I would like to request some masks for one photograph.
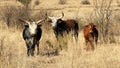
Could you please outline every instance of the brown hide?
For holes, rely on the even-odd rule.
[[[64,20],[59,19],[57,23],[62,23],[66,24],[67,28],[70,30],[75,28],[75,25],[76,21],[72,19]]]
[[[63,35],[64,32],[70,33],[68,32],[73,31],[74,35],[74,36],[77,42],[78,35],[78,31],[79,29],[77,21],[76,21],[72,19],[65,20],[59,19],[57,20],[57,24],[55,28],[54,29],[54,30],[56,34],[56,38],[59,34]]]
[[[84,31],[83,29],[84,35],[84,37],[86,45],[86,49],[89,50],[91,48],[93,51],[95,47],[94,46],[94,39],[97,46],[98,35],[98,31],[96,27],[93,23],[89,23],[88,25],[84,26]],[[89,43],[89,44],[88,45],[88,43]]]

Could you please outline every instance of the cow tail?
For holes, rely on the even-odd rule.
[[[78,22],[76,20],[75,27],[75,29],[78,33],[79,29]]]

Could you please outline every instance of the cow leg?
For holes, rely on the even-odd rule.
[[[31,56],[34,56],[34,49],[32,47],[31,52]]]
[[[97,48],[97,46],[98,36],[98,32],[97,34],[94,34],[95,42]]]
[[[39,42],[37,42],[37,55],[39,55]]]
[[[32,42],[29,47],[31,49],[29,51],[31,56],[34,56],[34,50],[35,46]]]
[[[95,48],[94,47],[94,43],[93,45],[94,41],[94,37],[93,36],[89,36],[89,43],[90,49],[94,50]]]
[[[31,57],[32,50],[32,47],[30,45],[29,49],[29,53]]]
[[[90,42],[88,41],[86,41],[86,49],[85,47],[86,51],[89,51],[91,46],[90,47]]]
[[[30,49],[31,48],[27,47],[27,55],[30,56]]]
[[[35,45],[32,46],[30,52],[31,50],[31,56],[34,56]]]
[[[30,46],[29,42],[26,41],[27,53],[28,57],[30,54],[30,47],[29,44]]]
[[[77,41],[78,39],[78,32],[76,30],[74,33],[75,40]]]
[[[34,48],[33,48],[29,51],[31,51],[31,56],[34,56]]]
[[[88,41],[87,47],[87,51],[90,51],[91,47],[90,41]]]
[[[85,48],[87,52],[89,48],[88,41],[88,40],[85,40],[85,46],[86,44]]]
[[[97,48],[97,43],[98,39],[99,38],[95,37],[95,42]]]
[[[30,48],[27,48],[27,55],[30,56]]]
[[[93,44],[93,41],[90,41],[90,49],[94,50],[95,48]]]
[[[58,41],[58,32],[54,30],[54,33]]]

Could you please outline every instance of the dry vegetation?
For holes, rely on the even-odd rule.
[[[97,22],[94,20],[92,20],[94,16],[93,11],[93,5],[94,7],[93,1],[90,0],[90,5],[82,5],[80,1],[78,0],[72,0],[68,1],[63,5],[59,4],[59,0],[55,0],[53,3],[53,0],[40,0],[40,4],[36,6],[35,4],[34,6],[34,0],[31,3],[31,5],[29,5],[31,9],[36,9],[35,11],[32,11],[28,12],[33,14],[30,15],[30,19],[35,20],[41,19],[43,18],[46,11],[46,9],[49,14],[50,15],[57,16],[61,15],[61,11],[63,11],[65,15],[64,19],[71,18],[77,19],[79,22],[80,29],[79,34],[79,39],[77,43],[75,41],[73,37],[71,37],[71,34],[62,39],[61,38],[59,42],[57,42],[52,29],[49,24],[45,21],[42,26],[43,33],[40,42],[40,55],[36,55],[33,57],[28,57],[26,53],[26,47],[24,41],[22,37],[22,30],[24,27],[22,24],[21,27],[18,28],[14,26],[10,27],[7,26],[5,17],[3,11],[4,10],[1,10],[0,14],[2,14],[0,17],[0,68],[119,68],[120,66],[120,29],[120,7],[117,7],[116,3],[114,0],[112,3],[112,10],[114,10],[112,13],[109,28],[112,32],[112,38],[109,39],[115,42],[101,43],[100,39],[98,45],[94,48],[96,48],[95,51],[86,52],[84,49],[85,45],[82,31],[82,27],[88,23],[89,22]],[[22,15],[15,14],[12,16],[10,16],[11,20],[10,19],[10,23],[12,23],[12,21],[18,19],[13,16],[21,16],[21,18],[26,18],[26,16],[23,10],[23,13],[19,13],[18,11],[15,13],[24,14]],[[13,2],[12,6],[19,2],[13,1],[9,1],[11,2],[5,1],[0,1],[0,9],[4,8],[2,7],[9,3],[11,4]],[[19,24],[15,22],[16,24],[14,25],[19,26]],[[98,27],[98,29],[100,28],[98,24],[96,23]],[[42,11],[37,9],[39,9],[42,8]],[[62,47],[62,51],[61,49]]]

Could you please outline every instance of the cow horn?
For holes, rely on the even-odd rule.
[[[45,19],[40,20],[36,22],[37,24],[42,22],[45,21],[46,17]]]
[[[48,16],[47,12],[46,15],[49,19],[52,19],[53,17]]]
[[[26,22],[25,23],[29,24],[30,22],[26,20],[26,21],[20,18],[18,19],[22,22]]]
[[[36,22],[37,24],[42,22],[46,20],[47,18],[47,12],[45,15],[45,18]]]
[[[59,19],[63,18],[64,17],[64,13],[62,11],[62,16],[59,17]]]

